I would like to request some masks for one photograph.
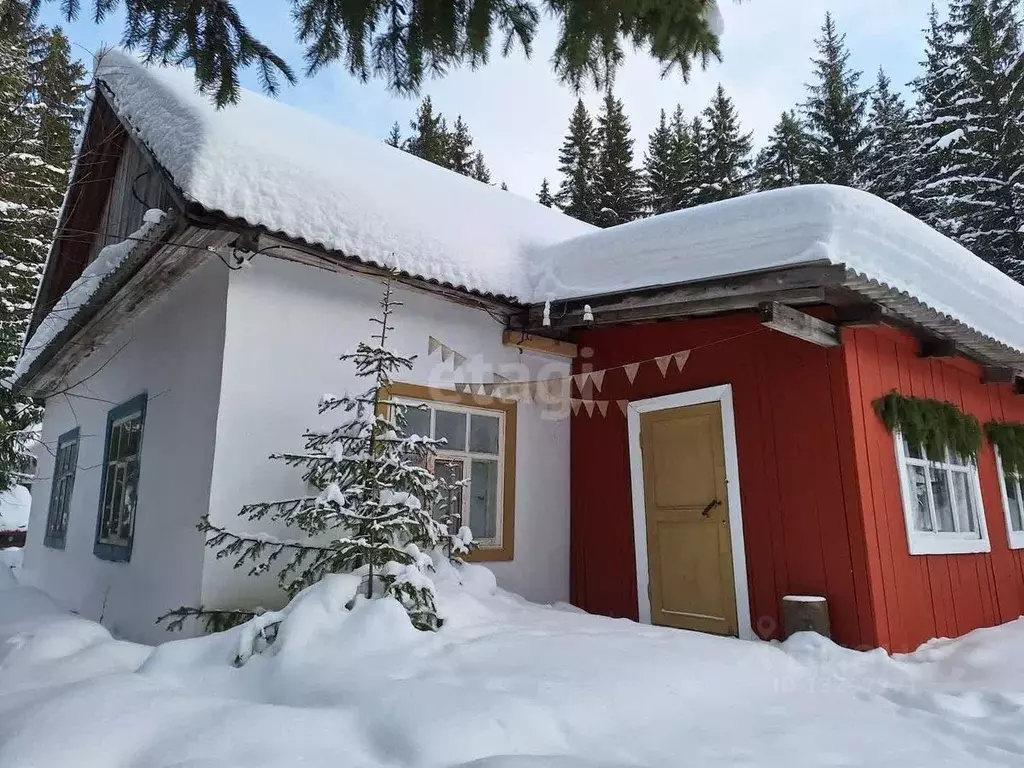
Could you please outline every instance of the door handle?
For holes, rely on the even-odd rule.
[[[712,510],[717,507],[721,506],[722,502],[719,499],[715,498],[703,509],[701,514],[705,518],[709,518]]]

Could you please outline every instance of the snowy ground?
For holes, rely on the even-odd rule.
[[[315,588],[292,610],[271,653],[255,656],[240,669],[232,666],[242,631],[150,648],[113,640],[100,625],[64,614],[42,593],[21,586],[0,566],[0,767],[196,768],[210,766],[474,766],[481,768],[616,766],[925,766],[1024,765],[1024,620],[953,642],[940,641],[895,661],[882,653],[856,654],[807,635],[781,646],[713,638],[532,605],[494,589],[488,572],[472,567],[458,585],[452,572],[441,574],[439,586],[446,625],[437,635],[413,631],[396,602],[361,603],[351,614],[339,609],[351,591],[345,576]]]

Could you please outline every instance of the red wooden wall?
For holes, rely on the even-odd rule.
[[[875,610],[879,643],[893,651],[908,651],[932,637],[961,635],[976,628],[1012,620],[1024,613],[1024,551],[1009,550],[995,459],[991,448],[986,442],[978,461],[985,514],[992,551],[985,554],[910,556],[908,547],[893,441],[871,408],[873,400],[894,389],[906,394],[949,401],[984,423],[992,419],[1024,422],[1024,397],[1013,395],[1009,385],[983,385],[979,368],[964,360],[919,359],[917,342],[908,335],[888,328],[845,330],[843,348],[849,380],[859,490],[865,523],[866,557]]]
[[[687,349],[694,349],[682,374],[672,368],[664,379],[654,364],[644,366],[631,386],[622,370],[608,374],[598,398],[635,400],[729,383],[733,386],[743,520],[752,622],[761,637],[779,637],[779,600],[784,593],[823,594],[829,599],[835,640],[849,646],[874,645],[877,637],[865,552],[864,527],[859,508],[851,408],[843,349],[826,350],[761,327],[755,315],[739,314],[716,318],[589,330],[575,338],[585,356],[576,361],[597,370]],[[605,417],[580,413],[572,422],[571,578],[573,603],[589,611],[614,616],[637,618],[637,598],[626,419],[614,405]]]

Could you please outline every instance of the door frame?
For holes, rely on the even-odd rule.
[[[640,434],[641,415],[650,412],[711,403],[721,403],[728,505],[738,629],[740,639],[755,640],[751,622],[740,494],[738,457],[736,444],[735,421],[731,384],[718,386],[630,402],[627,408],[628,433],[639,619],[641,623],[651,624],[647,523],[644,480]]]

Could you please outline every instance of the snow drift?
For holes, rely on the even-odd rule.
[[[813,635],[798,636],[784,645],[732,640],[587,615],[574,609],[536,606],[495,588],[490,572],[476,566],[457,572],[442,566],[435,579],[446,624],[437,634],[413,631],[402,607],[392,600],[361,601],[351,613],[340,609],[354,588],[347,576],[333,577],[308,590],[290,606],[277,643],[238,668],[233,663],[245,627],[215,636],[170,642],[155,649],[116,641],[99,625],[64,614],[40,592],[10,584],[0,594],[0,767],[74,765],[78,768],[197,768],[209,766],[484,766],[488,768],[687,765],[932,767],[1011,765],[1024,755],[1024,621],[975,633],[956,641],[937,641],[906,657],[847,651]]]

